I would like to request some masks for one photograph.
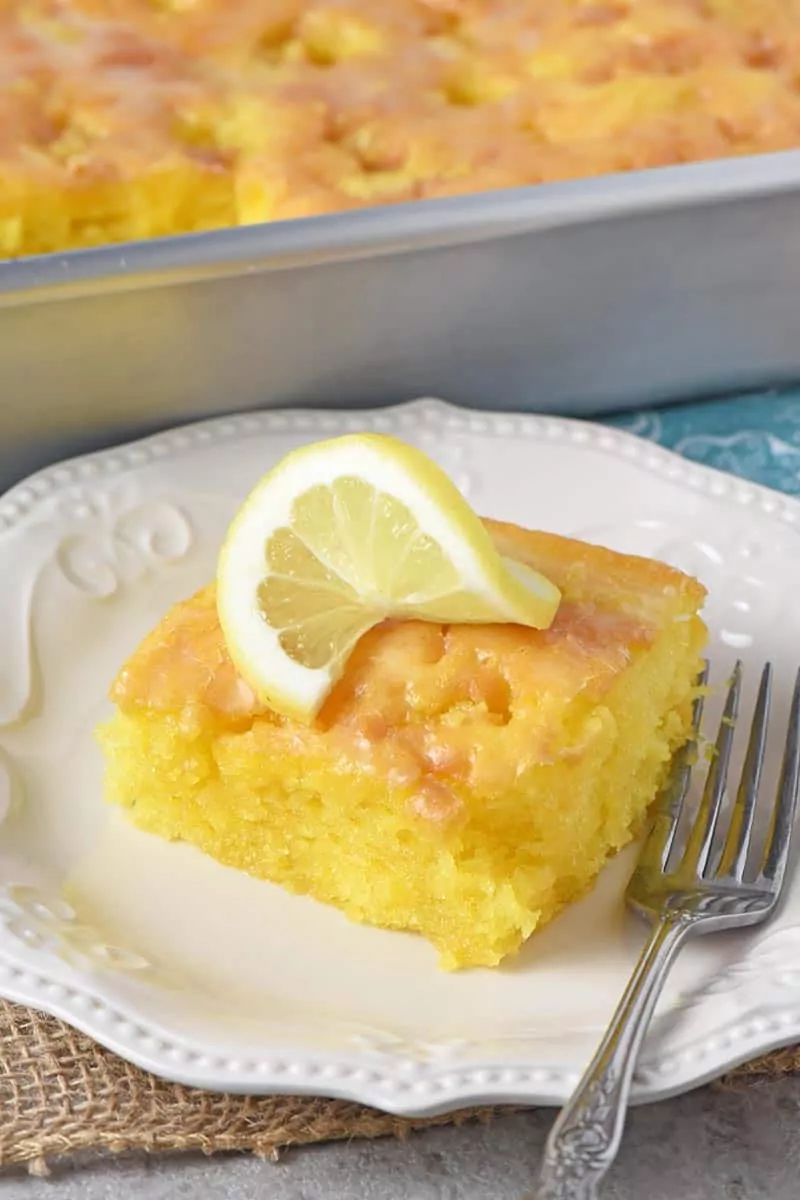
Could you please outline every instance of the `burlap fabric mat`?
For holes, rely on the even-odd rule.
[[[25,1163],[34,1174],[47,1174],[47,1160],[81,1150],[124,1151],[247,1151],[262,1156],[275,1156],[282,1147],[330,1140],[405,1135],[412,1130],[439,1124],[491,1119],[501,1109],[483,1108],[431,1119],[402,1120],[350,1102],[294,1097],[249,1097],[212,1093],[166,1083],[130,1065],[58,1020],[0,1000],[0,1165]],[[735,1071],[721,1081],[723,1086],[743,1086],[800,1070],[800,1047],[775,1052]]]

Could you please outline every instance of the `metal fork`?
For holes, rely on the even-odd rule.
[[[737,662],[729,685],[724,710],[698,809],[682,849],[677,831],[698,751],[703,695],[695,702],[692,740],[678,753],[625,896],[629,907],[652,923],[653,929],[606,1034],[576,1090],[556,1120],[547,1143],[537,1191],[526,1200],[596,1200],[600,1183],[614,1160],[621,1141],[631,1081],[638,1053],[667,972],[681,946],[690,935],[750,925],[769,919],[777,907],[785,879],[800,782],[800,671],[796,680],[777,795],[771,809],[769,824],[757,861],[751,865],[754,822],[765,751],[772,679],[770,663],[763,669],[741,775],[725,833],[720,822],[741,695],[742,665]]]

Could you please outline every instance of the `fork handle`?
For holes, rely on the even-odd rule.
[[[624,1128],[630,1086],[639,1051],[657,1000],[672,961],[689,931],[689,924],[677,917],[667,916],[654,926],[609,1027],[593,1059],[571,1098],[558,1116],[548,1138],[537,1190],[528,1200],[596,1200],[601,1182],[616,1156]]]

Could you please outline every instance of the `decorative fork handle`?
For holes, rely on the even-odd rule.
[[[575,1092],[557,1118],[548,1139],[537,1191],[526,1200],[596,1200],[601,1182],[616,1156],[624,1128],[630,1086],[638,1054],[656,1002],[673,959],[690,929],[690,922],[669,914],[655,925],[603,1040]]]

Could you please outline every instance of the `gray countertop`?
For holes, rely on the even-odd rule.
[[[0,1174],[1,1200],[199,1200],[518,1200],[531,1185],[553,1113],[544,1111],[502,1116],[490,1126],[442,1127],[418,1134],[403,1142],[388,1140],[309,1147],[287,1152],[276,1164],[242,1156],[123,1157],[116,1159],[84,1158],[54,1167],[49,1179],[35,1179],[16,1171]],[[797,1200],[800,1190],[800,1076],[733,1093],[707,1089],[667,1102],[633,1111],[620,1158],[604,1194],[604,1200]]]

